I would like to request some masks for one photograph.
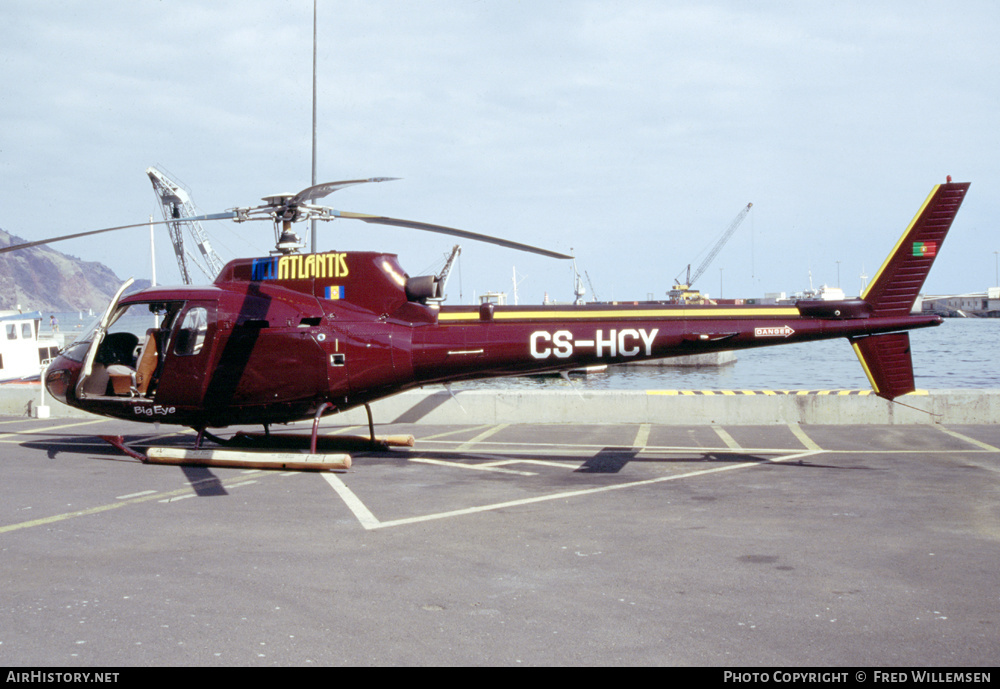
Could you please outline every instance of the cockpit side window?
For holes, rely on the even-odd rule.
[[[174,347],[174,354],[181,356],[190,356],[198,354],[202,349],[205,341],[208,325],[208,318],[207,309],[203,307],[193,307],[187,311],[176,335]]]

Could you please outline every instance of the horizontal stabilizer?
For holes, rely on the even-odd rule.
[[[861,296],[871,305],[876,316],[905,316],[909,314],[929,271],[969,187],[969,183],[955,183],[949,182],[935,187],[869,286]]]
[[[876,394],[886,399],[891,400],[898,396],[913,392],[915,387],[908,332],[876,335],[851,339],[852,345]]]

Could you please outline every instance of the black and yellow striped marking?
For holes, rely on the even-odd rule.
[[[865,396],[877,394],[872,390],[647,390],[646,395],[669,396],[811,396]],[[925,395],[929,394],[927,390],[917,390],[908,394],[919,395]]]

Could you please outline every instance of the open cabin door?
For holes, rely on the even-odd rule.
[[[127,288],[135,281],[130,277],[118,290],[100,319],[93,333],[93,338],[83,360],[83,367],[75,389],[76,396],[80,399],[103,395],[107,388],[108,377],[105,366],[101,366],[97,377],[101,380],[95,380],[94,369],[98,351],[103,343],[108,329],[117,310],[119,300]]]
[[[83,361],[83,367],[76,388],[77,397],[131,405],[141,414],[150,403],[198,406],[203,398],[216,328],[216,301],[203,299],[130,302],[125,305],[119,304],[121,290],[95,327]]]

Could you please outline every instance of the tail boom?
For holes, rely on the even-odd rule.
[[[416,385],[495,376],[534,374],[582,367],[839,338],[849,339],[877,395],[890,400],[915,390],[908,330],[941,325],[941,317],[929,314],[911,314],[911,309],[937,252],[952,223],[969,184],[949,182],[935,187],[862,297],[835,301],[801,299],[793,305],[720,304],[610,303],[567,306],[441,306],[435,324],[413,331],[411,360]]]

